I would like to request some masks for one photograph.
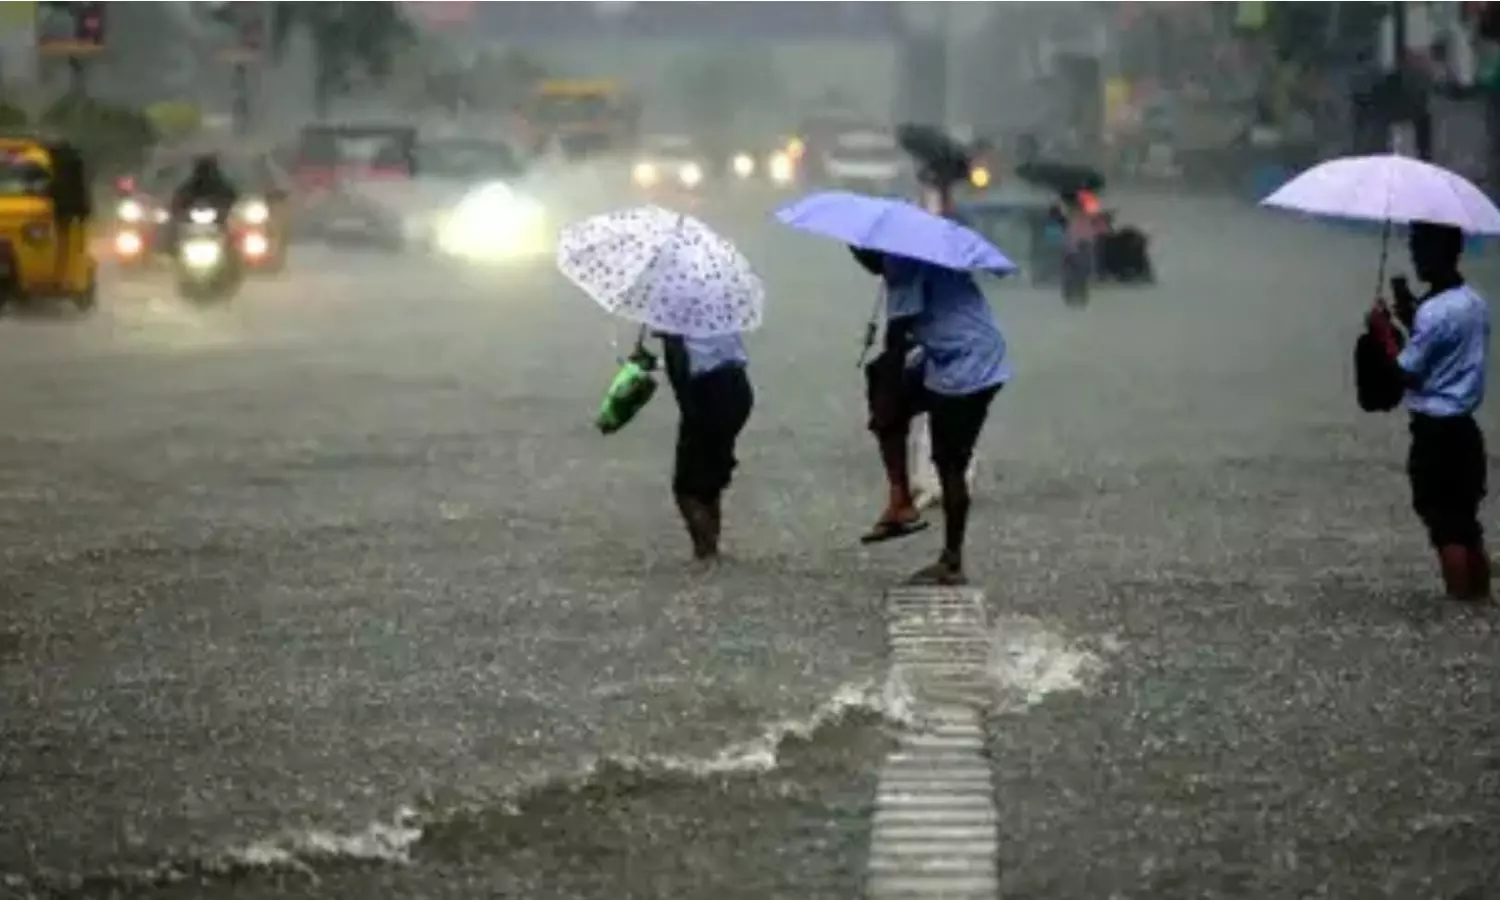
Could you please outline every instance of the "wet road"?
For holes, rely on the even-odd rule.
[[[867,553],[853,542],[879,501],[878,474],[861,429],[855,356],[870,289],[837,248],[785,236],[744,209],[704,209],[764,269],[775,307],[751,348],[758,398],[726,524],[732,565],[709,578],[692,574],[665,489],[674,417],[664,401],[624,434],[601,440],[588,421],[612,369],[609,325],[554,277],[458,278],[431,265],[307,251],[283,285],[259,285],[231,310],[185,311],[148,285],[123,286],[93,321],[0,323],[0,531],[6,576],[0,584],[0,866],[13,892],[182,896],[849,897],[860,890],[865,815],[882,743],[879,700],[836,704],[885,674],[879,590],[935,550],[935,537]],[[1019,376],[999,400],[984,450],[970,562],[999,628],[996,676],[1013,702],[992,723],[1006,897],[1454,897],[1494,880],[1497,757],[1492,756],[1495,639],[1486,616],[1449,612],[1431,596],[1435,576],[1405,505],[1400,419],[1359,417],[1348,394],[1348,337],[1373,275],[1370,241],[1208,201],[1122,200],[1158,236],[1160,289],[1101,292],[1082,314],[1021,286],[997,291]],[[200,883],[205,861],[229,847],[241,865],[295,854],[315,868]],[[813,737],[783,745],[784,766],[757,774],[782,721],[802,723]],[[1058,667],[1080,647],[1095,660],[1075,689]],[[416,866],[349,864],[409,853]],[[599,758],[647,763],[585,774]]]

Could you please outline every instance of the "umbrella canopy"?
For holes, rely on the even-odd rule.
[[[794,228],[838,240],[852,246],[889,253],[960,271],[987,271],[1003,274],[1015,271],[1018,267],[997,248],[977,233],[951,220],[937,216],[903,200],[873,197],[846,192],[834,191],[812,194],[784,207],[776,213],[777,220]]]
[[[946,184],[965,180],[969,177],[971,163],[969,150],[946,133],[932,126],[905,124],[896,128],[897,143],[910,155],[937,181]]]
[[[559,238],[557,262],[561,272],[608,312],[660,332],[696,338],[712,337],[754,330],[762,325],[765,294],[763,284],[734,245],[695,218],[656,206],[645,206],[599,215],[564,228]]]
[[[1015,169],[1017,177],[1026,182],[1044,187],[1059,194],[1069,195],[1085,190],[1098,193],[1105,188],[1105,179],[1101,173],[1089,166],[1041,161],[1021,163]]]
[[[1399,224],[1427,222],[1454,226],[1471,235],[1500,235],[1500,211],[1478,187],[1451,171],[1408,157],[1389,154],[1335,159],[1310,168],[1261,201],[1260,205],[1328,217]]]

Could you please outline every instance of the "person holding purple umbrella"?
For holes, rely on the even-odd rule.
[[[965,585],[964,548],[970,505],[967,471],[993,399],[1011,376],[1004,336],[989,303],[969,273],[856,247],[851,249],[858,263],[884,281],[887,295],[885,338],[883,351],[866,366],[869,427],[877,440],[888,483],[886,508],[862,541],[870,545],[924,531],[926,524],[913,501],[908,454],[908,435],[913,417],[924,413],[928,415],[933,463],[939,480],[944,521],[944,545],[938,560],[909,578],[910,584]]]
[[[1374,353],[1360,353],[1361,381],[1379,379],[1393,387],[1382,407],[1394,407],[1402,388],[1411,419],[1411,442],[1407,467],[1413,506],[1435,549],[1447,594],[1455,600],[1486,601],[1490,598],[1491,566],[1477,512],[1487,492],[1487,455],[1483,435],[1474,417],[1485,395],[1490,333],[1489,305],[1461,276],[1458,265],[1463,249],[1464,233],[1457,227],[1418,221],[1410,226],[1409,245],[1414,272],[1430,289],[1421,299],[1414,296],[1401,278],[1391,279],[1396,306],[1394,311],[1378,298],[1369,315],[1366,346],[1376,348]],[[1407,327],[1409,338],[1404,339],[1393,324],[1397,318]]]
[[[883,281],[886,333],[883,351],[865,367],[870,430],[875,434],[888,481],[887,507],[862,541],[875,544],[912,534],[926,527],[913,501],[907,443],[913,417],[926,412],[934,467],[937,471],[945,528],[944,548],[937,562],[912,576],[912,584],[957,585],[966,583],[963,552],[971,498],[966,473],[995,395],[1011,377],[1005,340],[995,316],[972,274],[975,270],[1007,275],[1017,268],[1000,250],[970,228],[905,201],[832,191],[807,196],[777,211],[776,219],[794,228],[839,241],[850,248],[859,264]],[[877,329],[873,323],[867,332],[867,350]]]

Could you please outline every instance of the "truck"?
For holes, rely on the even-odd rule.
[[[639,117],[639,103],[625,86],[614,80],[588,80],[548,79],[537,84],[519,112],[519,126],[532,151],[539,154],[554,145],[566,159],[578,160],[628,149],[634,143]]]

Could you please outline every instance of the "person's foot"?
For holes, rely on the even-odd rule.
[[[919,489],[913,492],[913,507],[921,512],[934,507],[940,503],[942,497],[939,493]]]
[[[721,565],[724,558],[717,552],[712,552],[701,555],[695,551],[694,557],[690,564],[690,571],[695,575],[706,575],[716,571]]]
[[[927,529],[930,523],[924,520],[916,506],[901,510],[887,510],[867,533],[861,537],[861,544],[876,544],[909,536]]]
[[[912,575],[905,583],[910,586],[965,586],[969,583],[960,564],[940,559],[939,561],[920,570]]]

